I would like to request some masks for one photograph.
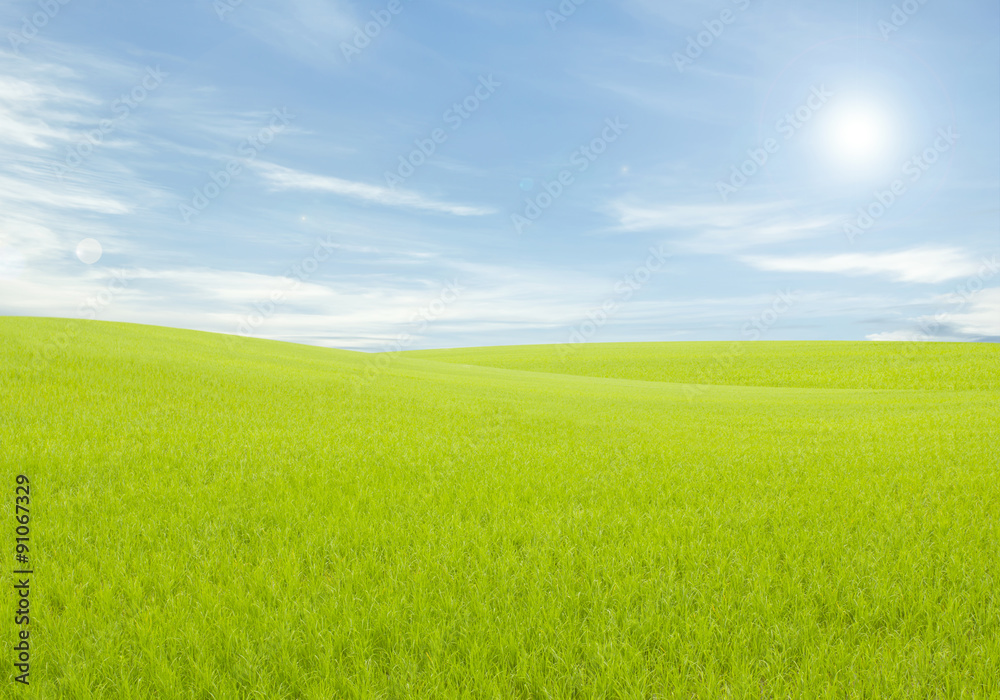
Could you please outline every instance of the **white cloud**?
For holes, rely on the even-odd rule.
[[[1000,287],[992,287],[970,292],[969,281],[989,279],[982,274],[960,285],[953,293],[936,297],[932,303],[937,311],[910,319],[907,328],[870,334],[866,338],[877,341],[964,341],[1000,338]]]
[[[47,183],[39,185],[15,178],[0,175],[0,202],[7,204],[15,202],[22,204],[29,203],[45,206],[89,211],[108,214],[123,214],[130,211],[130,206],[113,198],[94,192],[82,191],[65,186],[63,192],[56,191],[56,185]]]
[[[932,338],[923,332],[914,330],[897,330],[866,335],[866,339],[871,341],[892,342],[913,342],[935,340],[943,340],[938,338]]]
[[[632,200],[619,200],[611,204],[611,213],[620,222],[616,230],[626,232],[659,231],[678,231],[692,234],[691,238],[681,243],[681,247],[693,252],[715,254],[728,253],[752,247],[817,237],[828,232],[840,219],[829,215],[791,216],[787,213],[792,207],[788,202],[772,202],[756,204],[664,204],[660,205],[640,204]]]
[[[818,255],[786,257],[770,256],[741,256],[742,261],[759,270],[780,272],[825,273],[856,276],[865,275],[887,276],[898,282],[938,283],[975,274],[982,265],[966,252],[955,248],[932,248],[926,247],[887,253],[854,253],[823,256]]]
[[[495,209],[484,207],[476,207],[433,200],[412,192],[387,188],[333,177],[307,173],[267,163],[262,163],[256,166],[260,173],[275,189],[292,190],[323,191],[346,197],[388,206],[393,206],[441,212],[461,216],[481,216],[495,213]]]
[[[603,281],[578,272],[542,268],[528,269],[446,260],[419,280],[389,276],[379,273],[324,277],[322,271],[302,282],[283,276],[206,268],[152,269],[118,269],[78,266],[72,276],[40,269],[13,279],[4,277],[18,262],[5,258],[0,247],[0,314],[80,317],[80,309],[94,299],[106,298],[96,317],[100,320],[144,323],[234,334],[276,291],[282,294],[272,313],[254,330],[255,337],[298,341],[345,348],[383,349],[387,342],[406,332],[422,338],[459,331],[465,333],[508,329],[569,328],[600,300],[593,297]],[[441,298],[441,292],[455,281],[459,286],[458,299],[446,306],[422,332],[413,317]]]
[[[781,210],[785,205],[777,203],[723,206],[715,203],[705,204],[663,204],[657,205],[637,204],[629,200],[619,200],[611,204],[612,211],[619,220],[620,230],[627,231],[641,231],[663,229],[686,229],[697,228],[730,229],[741,228],[754,221],[758,221]]]
[[[955,331],[963,335],[985,337],[1000,337],[1000,287],[981,290],[969,298],[966,310],[951,315],[949,323]]]
[[[54,76],[47,66],[29,66],[23,61],[4,61],[5,70],[17,66],[19,73],[29,73],[31,78],[17,78],[7,75],[0,74],[0,142],[35,148],[45,148],[70,139],[75,135],[68,126],[79,122],[79,116],[70,110],[96,104],[97,100],[67,88],[61,88],[53,82]]]

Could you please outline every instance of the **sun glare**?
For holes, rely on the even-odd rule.
[[[890,151],[893,134],[888,118],[882,109],[875,105],[861,102],[853,102],[834,107],[829,116],[826,126],[826,141],[831,157],[843,167],[856,171],[870,170],[881,165]]]

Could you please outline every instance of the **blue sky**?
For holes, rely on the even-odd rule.
[[[479,3],[455,0],[239,0],[188,2],[44,0],[4,3],[0,17],[0,314],[130,321],[364,350],[535,343],[677,340],[1000,340],[1000,12],[994,0],[656,2],[652,0]]]

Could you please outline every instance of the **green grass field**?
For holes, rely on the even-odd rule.
[[[411,352],[409,356],[448,362],[560,374],[703,385],[869,389],[935,389],[1000,391],[1000,354],[996,346],[943,343],[803,342],[748,342],[726,343],[671,342],[667,343],[618,343],[571,345],[511,346]]]
[[[2,318],[0,322],[0,459],[5,486],[7,581],[0,589],[6,697],[61,698],[990,698],[1000,696],[1000,608],[995,577],[1000,554],[997,424],[1000,348],[995,345],[831,343],[653,344],[502,348],[372,355],[145,326],[77,321],[70,339],[65,320]],[[14,485],[18,473],[31,478],[31,689],[14,693]]]

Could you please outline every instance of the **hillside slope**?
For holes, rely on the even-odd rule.
[[[366,697],[911,697],[996,695],[1000,690],[1000,613],[995,582],[999,505],[996,391],[934,389],[881,390],[707,386],[693,394],[678,384],[463,366],[401,354],[379,356],[128,324],[77,322],[70,339],[64,319],[0,319],[0,467],[12,516],[15,475],[31,479],[32,691],[39,698]],[[14,610],[14,588],[0,586],[0,609]],[[0,635],[14,640],[14,616],[4,615]]]
[[[1000,345],[963,343],[789,342],[757,342],[599,343],[568,345],[510,346],[406,352],[406,356],[463,364],[585,376],[646,380],[690,384],[869,389],[939,389],[1000,391]]]

